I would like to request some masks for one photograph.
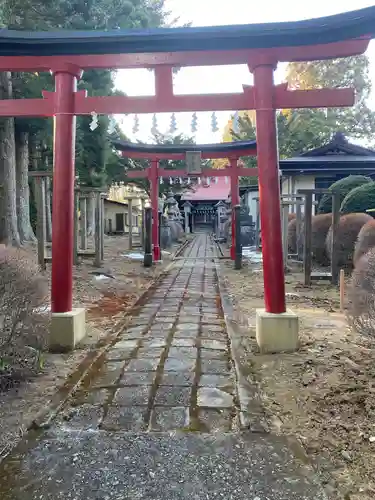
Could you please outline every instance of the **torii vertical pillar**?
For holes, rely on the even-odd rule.
[[[238,158],[230,158],[230,171],[231,193],[232,219],[231,223],[232,225],[232,243],[230,253],[231,260],[235,261],[236,247],[236,240],[235,219],[234,215],[235,213],[233,209],[236,206],[240,204],[239,194],[238,173]]]
[[[159,185],[158,170],[159,164],[158,160],[151,160],[150,177],[149,176],[150,183],[151,199],[152,217],[152,236],[153,258],[154,263],[161,260],[161,254],[159,242],[159,210],[158,212],[159,204]]]
[[[54,98],[55,102],[54,125],[54,160],[52,230],[52,273],[51,302],[52,318],[51,325],[50,346],[51,350],[68,350],[74,348],[75,344],[81,340],[85,333],[85,313],[83,309],[73,311],[73,260],[74,238],[74,194],[75,172],[74,160],[75,152],[75,97],[77,86],[77,81],[82,71],[71,65],[67,65],[54,71],[55,77],[55,89]]]
[[[295,350],[298,345],[298,317],[291,312],[286,312],[282,238],[280,204],[280,193],[278,159],[278,147],[276,121],[276,111],[274,105],[274,63],[269,61],[262,61],[251,68],[254,75],[254,91],[256,114],[256,124],[259,194],[262,242],[265,310],[257,310],[256,333],[258,344],[262,352],[275,352]]]

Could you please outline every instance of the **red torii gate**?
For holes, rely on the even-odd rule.
[[[73,236],[75,115],[97,113],[105,114],[227,110],[256,110],[256,123],[265,295],[265,307],[269,314],[285,313],[285,293],[281,233],[277,139],[275,110],[279,108],[330,107],[351,106],[354,102],[354,92],[350,89],[323,89],[304,91],[289,91],[285,85],[274,86],[274,71],[278,62],[317,60],[359,55],[366,50],[370,38],[375,36],[375,6],[365,9],[323,18],[298,22],[202,28],[179,28],[138,31],[80,32],[39,32],[33,33],[0,30],[0,71],[51,71],[55,76],[55,92],[45,92],[42,99],[0,100],[0,116],[29,117],[55,117],[53,205],[52,313],[68,313],[72,311],[72,292]],[[254,77],[254,86],[244,86],[242,93],[213,95],[173,95],[173,67],[247,64]],[[154,96],[140,97],[117,96],[87,97],[84,91],[77,92],[77,80],[85,69],[132,68],[139,67],[155,69],[156,92]]]
[[[258,175],[258,169],[241,167],[237,165],[240,157],[256,155],[256,141],[240,141],[229,143],[202,145],[156,145],[136,144],[118,140],[112,141],[116,148],[121,151],[124,157],[136,159],[146,159],[150,161],[150,166],[145,170],[131,170],[127,172],[128,178],[146,178],[150,181],[152,216],[152,234],[153,260],[158,261],[161,255],[159,244],[158,209],[159,185],[159,178],[179,177],[183,178],[190,177],[199,177],[203,178],[216,177],[230,177],[230,187],[232,206],[239,204],[239,191],[238,180],[240,175],[249,177]],[[230,166],[222,169],[203,168],[200,173],[190,173],[186,170],[178,169],[174,170],[158,168],[160,160],[186,160],[188,153],[198,153],[197,160],[206,159],[228,158]],[[232,216],[232,234],[231,257],[234,261],[235,239],[234,220]]]

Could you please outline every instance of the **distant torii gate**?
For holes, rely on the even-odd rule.
[[[66,336],[77,330],[77,322],[84,323],[84,310],[72,311],[73,273],[75,115],[162,113],[208,111],[228,111],[255,110],[263,257],[265,312],[260,321],[266,322],[281,321],[280,315],[286,311],[281,228],[276,117],[276,109],[340,107],[354,105],[354,90],[347,89],[288,90],[286,84],[274,86],[274,70],[279,62],[308,61],[352,56],[364,53],[371,38],[375,37],[375,6],[360,10],[307,21],[231,26],[158,29],[141,31],[135,30],[91,31],[28,32],[0,30],[0,72],[36,72],[51,71],[55,77],[55,92],[44,92],[41,99],[6,99],[0,101],[0,116],[27,117],[54,117],[53,236],[52,288],[51,293],[52,325]],[[244,86],[242,93],[194,95],[175,95],[173,91],[173,69],[177,67],[226,65],[246,64],[254,77],[254,85]],[[87,97],[85,91],[77,91],[77,81],[85,69],[149,68],[155,71],[155,96],[103,96]]]
[[[202,145],[156,145],[136,144],[118,140],[113,142],[114,146],[127,158],[150,160],[150,166],[145,170],[131,170],[127,172],[128,178],[147,178],[150,183],[151,192],[152,222],[152,232],[153,260],[158,261],[161,255],[159,244],[158,200],[159,194],[159,179],[173,177],[185,178],[190,177],[210,178],[217,177],[228,177],[230,181],[230,190],[232,202],[232,206],[239,204],[239,187],[238,180],[240,176],[249,177],[258,175],[258,169],[241,167],[237,165],[240,157],[256,155],[256,141],[241,141],[229,143]],[[228,158],[230,165],[223,169],[201,168],[201,159],[217,159],[220,158]],[[187,160],[187,170],[178,169],[174,170],[159,168],[159,160]],[[235,240],[234,219],[232,215],[232,234],[231,257],[234,261]]]

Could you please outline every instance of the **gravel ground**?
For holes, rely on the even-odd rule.
[[[360,336],[348,328],[345,316],[339,312],[339,290],[319,282],[308,289],[301,284],[301,274],[289,273],[286,278],[287,304],[300,316],[300,331],[301,345],[299,351],[293,354],[259,355],[254,339],[255,325],[255,309],[263,306],[263,275],[258,266],[245,265],[241,271],[234,271],[232,262],[222,260],[221,267],[232,299],[236,305],[238,321],[247,325],[248,336],[243,338],[243,356],[252,376],[257,379],[262,395],[262,400],[271,428],[277,432],[297,437],[321,474],[330,499],[371,500],[375,495],[375,426],[374,421],[375,399],[375,342]]]
[[[105,262],[102,269],[93,268],[92,259],[87,259],[74,269],[74,305],[87,308],[87,336],[84,341],[74,352],[67,354],[45,354],[42,373],[36,378],[25,381],[19,386],[0,394],[0,458],[21,438],[37,413],[48,404],[57,387],[61,385],[69,374],[85,357],[88,351],[94,348],[99,340],[104,338],[120,324],[124,314],[153,283],[171,261],[171,254],[165,254],[163,263],[150,269],[144,268],[140,261],[132,260],[123,256],[128,252],[128,237],[105,237]],[[95,279],[101,273],[105,273],[115,277],[106,279]],[[35,248],[31,246],[28,250],[31,258],[35,260]],[[44,275],[50,284],[50,264]],[[140,252],[137,248],[134,252]]]

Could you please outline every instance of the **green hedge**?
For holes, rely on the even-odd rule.
[[[344,199],[351,190],[358,187],[371,182],[371,178],[359,175],[351,175],[332,184],[329,189],[332,190],[338,190],[340,193],[340,205]],[[321,199],[318,208],[317,213],[319,214],[332,213],[332,197],[326,193]]]
[[[341,211],[343,214],[364,212],[368,209],[375,208],[375,182],[371,182],[357,187],[351,190],[346,196],[343,201],[341,205]]]

